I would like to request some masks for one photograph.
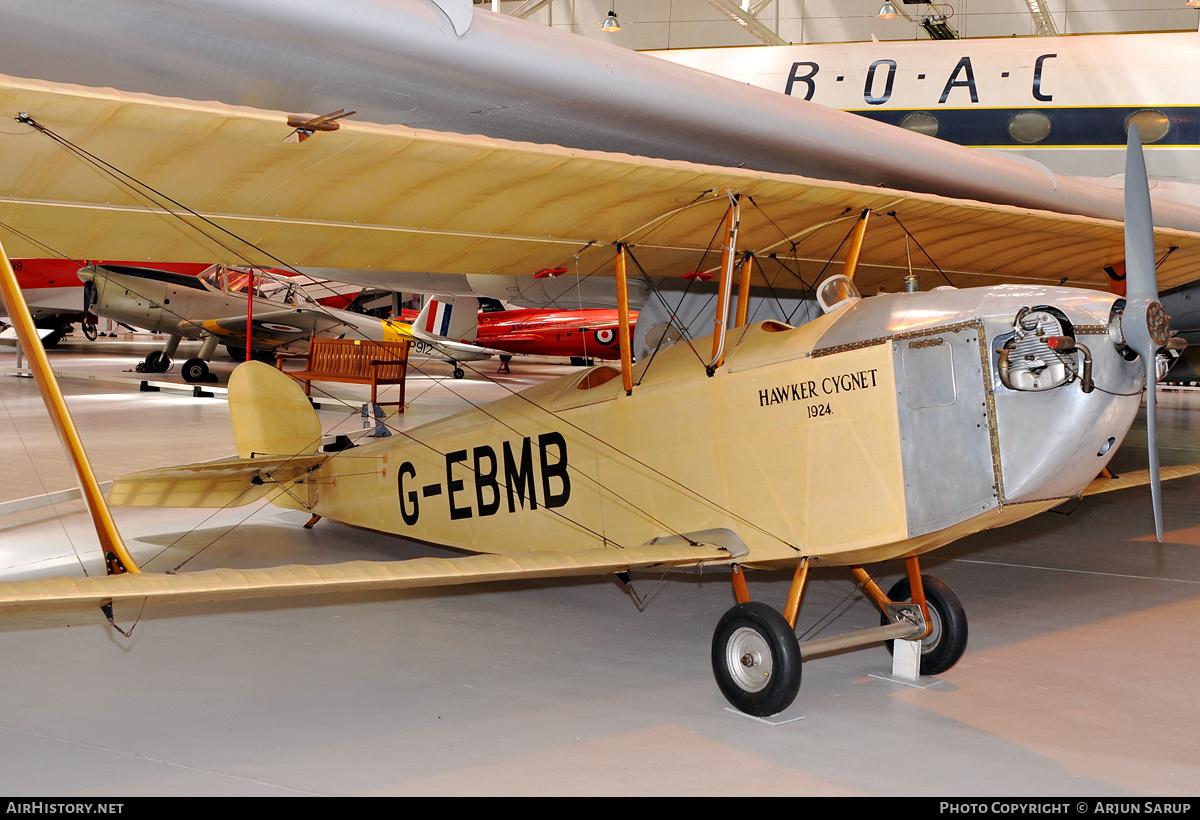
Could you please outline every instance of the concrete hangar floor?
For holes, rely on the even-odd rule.
[[[800,696],[786,712],[768,722],[730,711],[715,686],[708,659],[712,628],[733,599],[726,574],[634,576],[643,608],[615,580],[591,579],[208,605],[119,606],[117,623],[137,628],[124,639],[96,612],[0,617],[5,684],[0,690],[0,791],[14,796],[537,794],[762,794],[998,796],[1165,796],[1194,794],[1200,779],[1200,737],[1194,717],[1200,689],[1194,626],[1200,616],[1200,478],[1165,484],[1166,544],[1154,543],[1148,489],[1109,494],[941,549],[923,563],[958,592],[971,619],[968,652],[956,667],[922,689],[888,681],[889,657],[881,646],[806,662]],[[127,337],[95,343],[69,341],[50,353],[78,425],[102,481],[133,470],[225,456],[233,452],[225,402],[180,391],[138,393],[132,366],[152,347]],[[268,507],[227,511],[117,510],[118,525],[142,555],[163,553],[150,567],[194,554],[188,568],[414,557],[439,551],[329,522],[302,530],[304,516]],[[7,570],[95,549],[80,501],[33,507],[16,500],[69,487],[71,477],[31,380],[14,377],[15,354],[0,350],[0,566]],[[854,630],[878,623],[843,571],[814,570],[800,616],[801,629]],[[473,400],[492,398],[502,389],[474,377],[452,383],[445,365],[409,381],[410,425],[458,407],[446,385]],[[1200,461],[1196,391],[1160,391],[1164,463]],[[753,597],[782,605],[788,574],[752,575]],[[562,367],[516,361],[506,384],[516,388],[561,371]],[[1136,425],[1115,464],[1118,471],[1144,465],[1144,431]],[[326,403],[326,426],[360,427],[358,417]],[[354,388],[333,387],[354,405]]]

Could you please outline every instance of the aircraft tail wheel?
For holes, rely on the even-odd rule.
[[[144,370],[140,372],[162,373],[167,371],[172,364],[172,360],[170,356],[161,351],[154,351],[148,354],[143,364]]]
[[[715,678],[722,693],[735,708],[748,714],[761,717],[777,714],[787,708],[798,694],[801,682],[801,653],[797,636],[783,615],[766,604],[752,601],[735,605],[722,616],[714,634],[712,646],[712,664]]]
[[[456,379],[461,379],[465,377],[465,372],[461,367],[456,367],[453,372],[453,377]]]
[[[207,381],[209,374],[209,368],[204,360],[197,358],[193,358],[184,363],[181,372],[184,380],[190,383],[202,383]]]
[[[921,656],[921,673],[925,675],[938,675],[952,668],[964,653],[968,638],[968,629],[966,613],[958,597],[947,584],[935,577],[922,575],[922,584],[932,624],[931,633],[922,641]],[[903,578],[894,585],[888,593],[888,597],[895,603],[911,600],[911,588],[908,578]],[[888,653],[893,653],[893,641],[886,641]],[[881,624],[888,624],[887,616],[881,616]]]

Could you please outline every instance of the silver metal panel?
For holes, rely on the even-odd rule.
[[[1095,477],[1120,445],[1141,403],[1143,381],[1140,361],[1125,361],[1104,334],[1079,335],[1078,339],[1092,350],[1095,392],[1084,394],[1077,380],[1045,392],[1021,392],[1008,390],[996,378],[993,383],[996,420],[1004,482],[1004,503],[1012,503],[1071,495],[1081,483]],[[1095,457],[1089,461],[1067,456],[1082,451],[1081,440]],[[1084,317],[1068,314],[1078,325]],[[1115,440],[1111,449],[1104,446],[1110,437]]]
[[[959,330],[893,341],[906,503],[910,536],[924,535],[1000,505],[994,478],[986,385],[980,353],[980,336],[976,325],[959,326]]]
[[[945,343],[941,336],[928,339],[917,340],[901,345],[901,367],[906,379],[905,403],[913,410],[953,405],[957,397],[953,360],[953,346]]]

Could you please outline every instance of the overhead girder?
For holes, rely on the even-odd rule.
[[[739,3],[734,0],[707,0],[711,5],[740,25],[750,34],[767,45],[790,45],[791,43],[781,37],[773,30],[757,19],[756,14],[767,3],[761,2],[751,9],[749,0]]]

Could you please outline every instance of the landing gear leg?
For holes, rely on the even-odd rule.
[[[897,604],[909,601],[921,608],[928,628],[921,642],[921,672],[926,675],[938,675],[952,668],[964,654],[968,638],[968,627],[966,613],[959,599],[949,586],[936,577],[920,574],[917,558],[908,558],[908,577],[901,579],[888,591],[887,598]],[[894,651],[893,641],[886,641],[889,654]],[[889,622],[885,614],[881,619],[884,624]]]
[[[135,369],[139,372],[164,373],[170,368],[176,351],[182,337],[171,335],[162,351],[154,351],[147,355],[144,361],[138,364]]]
[[[216,378],[211,375],[207,362],[214,356],[219,341],[216,336],[210,335],[205,338],[197,358],[190,359],[182,366],[182,374],[185,381],[192,383],[216,382]]]
[[[739,603],[726,612],[719,622],[713,637],[711,659],[715,678],[722,693],[734,708],[751,715],[763,717],[780,713],[793,702],[800,688],[802,675],[802,656],[794,625],[808,569],[808,559],[803,559],[796,570],[785,614],[761,602],[750,601],[741,566],[732,566],[734,594]]]
[[[846,634],[815,638],[798,643],[795,626],[808,569],[808,558],[801,559],[795,572],[783,614],[763,604],[751,602],[741,567],[732,565],[732,584],[738,604],[726,612],[719,623],[712,643],[712,665],[719,688],[733,706],[751,715],[766,716],[780,712],[793,702],[801,682],[801,661],[805,659],[886,641],[890,652],[895,639],[921,642],[921,665],[925,674],[936,675],[948,670],[962,657],[967,641],[967,621],[961,602],[943,581],[921,574],[917,557],[909,557],[907,577],[896,584],[886,596],[862,566],[850,567],[863,590],[883,614],[880,626]]]

